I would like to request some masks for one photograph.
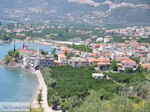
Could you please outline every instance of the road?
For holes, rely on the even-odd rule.
[[[56,111],[52,110],[52,108],[48,106],[47,97],[47,87],[45,83],[44,79],[39,69],[38,71],[37,69],[36,73],[39,81],[40,89],[42,89],[42,100],[41,104],[44,109],[44,112],[56,112]],[[62,111],[58,111],[57,112],[61,112]]]

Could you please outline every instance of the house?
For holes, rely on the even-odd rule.
[[[30,68],[34,69],[38,67],[38,68],[41,67],[46,67],[51,65],[55,65],[54,60],[54,58],[50,58],[50,56],[44,56],[38,57],[40,56],[36,56],[32,55],[34,56],[29,56],[25,55],[24,57],[23,55],[23,63],[25,68]]]
[[[23,55],[23,64],[25,68],[34,68],[34,67],[39,65],[39,61],[38,57],[34,56],[29,56],[25,55],[24,57]]]
[[[123,66],[131,66],[136,67],[136,62],[133,60],[125,60],[123,61],[122,62]]]
[[[55,66],[60,66],[60,62],[58,60],[54,60]]]
[[[142,64],[142,66],[145,70],[146,69],[150,71],[150,64],[146,63],[148,64]]]
[[[86,52],[82,52],[81,55],[81,57],[86,58],[91,56],[88,55],[90,54]]]
[[[130,60],[130,58],[128,57],[116,57],[117,64],[118,63],[120,63],[125,60]]]
[[[51,65],[55,65],[54,60],[53,58],[48,58],[50,59],[44,58],[40,58],[39,61],[39,66],[42,67],[46,67]]]
[[[24,56],[23,59],[23,64],[25,68],[29,68],[30,59],[29,56]]]
[[[67,65],[68,64],[67,57],[64,55],[58,55],[58,60],[60,63],[60,65]]]
[[[25,33],[16,33],[16,36],[25,37],[26,36]]]
[[[68,64],[73,67],[75,68],[76,67],[80,67],[81,65],[80,59],[82,58],[78,57],[72,57],[72,58],[68,60]]]
[[[133,70],[136,70],[136,66],[137,68],[136,63],[134,60],[125,60],[121,62],[123,66],[123,70],[127,70],[129,68]]]
[[[96,58],[92,57],[88,57],[87,59],[89,63],[89,65],[93,64],[96,65],[98,61],[97,60]]]
[[[103,79],[105,76],[103,74],[99,73],[92,73],[92,77],[98,79]]]
[[[97,53],[90,52],[92,53],[88,53],[89,57],[98,57],[100,55]]]
[[[104,45],[104,43],[96,43],[91,46],[94,48],[98,48]]]
[[[33,55],[36,54],[37,51],[34,49],[19,49],[19,52],[21,56],[26,56],[24,55],[31,56]]]
[[[110,39],[108,38],[104,38],[104,43],[110,42]]]
[[[108,69],[110,66],[110,62],[98,62],[97,65],[100,69]]]
[[[96,39],[96,42],[103,42],[103,38],[101,37],[100,37]]]
[[[89,64],[88,59],[80,59],[80,62],[82,66],[89,66]]]
[[[101,69],[108,69],[110,66],[110,59],[108,58],[98,58],[97,62],[98,60],[97,66]]]
[[[27,35],[26,40],[30,40],[31,38],[32,37],[28,36]]]

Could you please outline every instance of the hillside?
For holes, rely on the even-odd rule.
[[[149,89],[150,85],[149,78],[150,75],[149,72],[145,72],[127,73],[104,73],[105,75],[110,77],[110,79],[109,80],[103,79],[95,79],[91,77],[92,73],[96,73],[95,72],[92,67],[86,68],[82,67],[78,68],[74,68],[67,66],[58,66],[56,67],[52,66],[47,68],[41,69],[43,76],[47,86],[48,86],[48,101],[49,105],[59,105],[61,106],[63,111],[70,112],[149,112],[150,107],[149,106],[150,102]]]
[[[1,12],[0,15],[0,19],[5,20],[14,20],[24,22],[43,22],[70,23],[82,23],[99,25],[102,24],[109,24],[138,25],[146,25],[150,24],[150,13],[150,1],[148,0],[113,0],[109,1],[105,0],[56,0],[7,0],[1,0],[0,3],[0,8]]]

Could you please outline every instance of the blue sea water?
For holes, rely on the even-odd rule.
[[[35,75],[22,70],[17,70],[8,68],[0,65],[0,102],[26,102],[31,101],[36,91],[38,83],[37,77]],[[13,50],[15,44],[16,48],[17,49],[22,48],[24,44],[29,46],[29,48],[33,48],[38,49],[38,47],[49,52],[51,52],[51,46],[44,45],[40,44],[33,43],[21,42],[13,42],[9,43],[6,43],[0,44],[0,60],[4,58],[8,51],[12,49]]]

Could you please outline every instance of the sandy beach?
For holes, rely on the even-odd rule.
[[[47,87],[45,83],[44,79],[40,71],[41,70],[36,70],[35,72],[38,78],[39,84],[38,89],[32,102],[31,103],[32,107],[37,108],[39,108],[39,105],[37,101],[37,95],[38,95],[41,88],[42,91],[42,99],[41,106],[44,108],[44,112],[56,112],[56,111],[52,110],[52,108],[48,106],[47,97]],[[57,112],[61,112],[62,111],[58,111]]]
[[[1,62],[0,61],[0,65],[5,66],[11,69],[24,70],[27,72],[31,73],[37,76],[38,80],[38,82],[39,82],[35,93],[33,97],[32,98],[31,103],[30,101],[32,108],[36,108],[36,109],[40,108],[40,106],[37,100],[37,97],[40,92],[40,88],[42,91],[42,99],[41,106],[43,107],[44,111],[45,112],[56,112],[56,111],[52,110],[52,108],[48,106],[47,97],[47,87],[45,83],[44,79],[40,71],[41,70],[35,70],[37,71],[34,70],[21,68],[17,68],[14,66],[7,65]],[[58,111],[57,112],[61,112],[62,111]]]

